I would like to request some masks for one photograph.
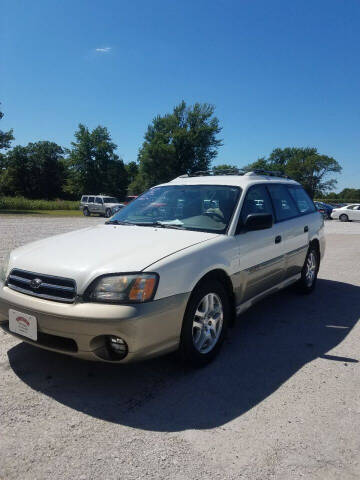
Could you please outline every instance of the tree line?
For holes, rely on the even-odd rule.
[[[136,160],[127,163],[116,153],[117,147],[106,127],[99,126],[91,130],[83,124],[79,124],[70,147],[66,148],[46,140],[10,147],[15,140],[13,130],[5,132],[0,130],[0,195],[21,196],[32,199],[77,199],[84,193],[104,193],[123,198],[127,194],[139,194],[154,185],[166,182],[182,174],[213,170],[215,173],[225,169],[237,169],[235,165],[225,164],[211,167],[223,142],[219,136],[222,130],[213,105],[196,103],[190,107],[183,101],[170,112],[164,115],[157,115],[148,126]],[[300,182],[312,197],[323,197],[336,187],[336,180],[333,175],[341,172],[341,165],[333,158],[319,153],[316,148],[307,147],[301,148],[275,148],[268,157],[263,157],[243,167],[244,170],[260,169],[265,170],[278,171]],[[352,190],[352,196],[360,194]],[[4,116],[0,111],[0,119]]]

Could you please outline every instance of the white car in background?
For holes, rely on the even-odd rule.
[[[331,218],[336,219],[338,219],[343,222],[351,221],[356,220],[360,221],[360,204],[352,204],[343,207],[334,209],[331,214]]]

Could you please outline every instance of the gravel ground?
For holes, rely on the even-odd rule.
[[[284,291],[265,300],[244,314],[231,331],[220,357],[206,368],[195,371],[184,369],[173,355],[136,365],[116,366],[83,362],[34,348],[0,332],[0,479],[130,479],[280,479],[348,480],[360,478],[360,398],[359,351],[360,329],[358,321],[360,314],[360,223],[346,223],[326,222],[327,250],[316,291],[310,296],[299,296],[291,291]],[[11,248],[31,240],[105,221],[98,218],[46,218],[0,215],[0,258]]]

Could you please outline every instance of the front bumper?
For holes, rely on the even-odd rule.
[[[67,304],[35,298],[12,290],[6,287],[0,288],[0,325],[5,331],[22,340],[35,346],[89,360],[106,361],[112,361],[106,351],[106,336],[112,335],[120,337],[128,344],[128,354],[124,359],[116,361],[123,363],[139,360],[163,354],[177,349],[179,343],[182,321],[190,293],[180,294],[143,304],[131,305],[110,305],[95,303],[81,303]],[[33,341],[9,331],[8,322],[9,308],[37,317],[38,341]]]

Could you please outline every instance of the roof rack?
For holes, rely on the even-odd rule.
[[[291,178],[280,171],[276,171],[261,169],[255,169],[248,172],[247,171],[247,175],[251,175],[253,174],[258,175],[262,175],[278,177],[289,179]]]
[[[202,176],[207,176],[228,175],[243,175],[246,173],[244,170],[236,168],[233,168],[229,169],[222,169],[203,171],[198,171],[187,174],[182,175],[177,178],[184,178]]]
[[[206,171],[197,171],[189,174],[185,174],[178,177],[179,178],[185,178],[203,176],[231,175],[238,175],[242,176],[245,175],[249,176],[254,175],[260,175],[278,177],[283,178],[290,179],[290,177],[279,171],[275,171],[260,169],[256,169],[247,171],[242,169],[234,168],[229,169],[222,169]]]

